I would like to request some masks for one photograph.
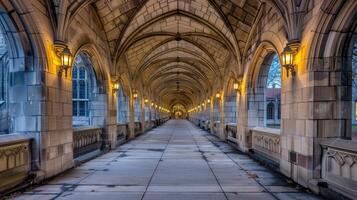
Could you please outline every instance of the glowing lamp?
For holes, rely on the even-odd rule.
[[[294,77],[295,73],[295,69],[294,60],[294,56],[298,47],[297,44],[290,44],[284,48],[282,55],[281,53],[282,61],[282,66],[286,69],[287,73],[287,76],[289,76],[289,72],[291,72]],[[291,47],[292,45],[294,48],[293,50]]]
[[[218,91],[216,94],[216,98],[220,98],[221,96],[221,95]]]
[[[150,100],[146,99],[144,101],[145,103],[149,103],[147,102]]]
[[[71,68],[72,60],[72,55],[69,48],[67,47],[65,47],[61,53],[60,55],[61,61],[61,65],[59,70],[59,74],[62,75],[63,72],[65,72],[65,76],[67,76],[67,70]]]
[[[234,90],[238,91],[239,89],[239,83],[237,82],[236,81],[233,85]]]
[[[112,87],[114,93],[118,91],[119,89],[119,83],[114,83],[113,85],[113,89]]]
[[[209,99],[207,99],[207,103],[210,103],[212,101]]]
[[[133,98],[136,99],[138,98],[138,94],[135,90],[133,93]]]

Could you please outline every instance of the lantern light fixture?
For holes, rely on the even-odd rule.
[[[291,75],[294,76],[295,76],[296,72],[295,67],[296,67],[294,63],[294,57],[296,54],[297,50],[299,46],[299,43],[295,42],[291,43],[289,43],[284,49],[281,55],[282,57],[282,66],[286,69],[287,73],[287,77],[289,77],[289,73],[293,74]]]
[[[145,99],[144,102],[147,103],[150,101],[147,99]]]
[[[216,98],[218,98],[218,100],[221,96],[220,92],[217,92],[216,94]]]
[[[135,91],[133,93],[133,98],[136,99],[138,98],[138,93],[139,92]]]
[[[68,69],[72,68],[71,67],[72,61],[72,55],[70,49],[66,46],[65,46],[62,51],[63,52],[60,52],[61,65],[58,72],[58,73],[61,77],[64,71],[66,78],[67,76]]]
[[[119,89],[119,83],[115,82],[114,84],[113,82],[113,88],[112,86],[113,93],[116,93]]]
[[[237,82],[236,81],[233,85],[234,90],[238,91],[239,89],[239,83]]]
[[[209,99],[207,99],[207,103],[210,103],[212,101]]]

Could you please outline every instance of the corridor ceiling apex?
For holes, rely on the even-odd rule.
[[[199,94],[203,91],[209,90],[216,82],[220,82],[231,63],[239,63],[240,58],[248,39],[248,35],[261,4],[260,0],[239,1],[233,0],[222,1],[218,0],[93,0],[89,1],[79,0],[68,7],[75,7],[79,10],[91,6],[100,20],[107,39],[109,49],[116,68],[126,67],[133,80],[144,80],[144,85],[155,95],[166,94],[159,97],[170,107],[169,102],[173,102],[174,98],[189,98],[181,102],[193,102],[196,98],[191,93]],[[182,71],[181,77],[175,77],[171,72]],[[180,83],[180,90],[176,89],[176,78]],[[114,72],[121,71],[113,68]],[[156,87],[162,85],[166,87]],[[192,105],[183,105],[188,107]]]

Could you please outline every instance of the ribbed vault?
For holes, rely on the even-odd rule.
[[[238,69],[242,53],[248,40],[248,35],[261,4],[259,0],[245,1],[198,0],[96,0],[74,4],[73,12],[86,5],[93,5],[97,11],[98,17],[102,20],[103,28],[106,34],[114,65],[111,75],[120,76],[124,70],[132,81],[132,89],[151,91],[147,95],[164,106],[173,109],[175,105],[185,111],[207,96],[217,85],[221,85],[228,68],[233,66]]]

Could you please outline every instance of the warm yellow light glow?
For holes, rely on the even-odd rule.
[[[202,106],[205,106],[205,103],[203,101]]]
[[[145,103],[149,103],[147,102],[150,100],[146,99],[144,101]]]
[[[212,101],[209,99],[207,99],[207,103],[210,103]]]
[[[119,90],[119,83],[114,83],[113,86],[114,91],[115,90]]]
[[[238,91],[239,89],[239,83],[235,82],[233,85],[234,90]]]
[[[151,104],[152,108],[154,105],[153,101]]]
[[[216,98],[220,98],[221,96],[222,95],[218,92],[216,95]]]
[[[70,51],[67,47],[65,48],[64,49],[61,55],[61,59],[62,67],[67,68],[69,68],[72,62],[72,56]]]
[[[137,91],[134,91],[133,94],[133,98],[136,99],[138,98],[138,94]]]
[[[288,45],[284,50],[282,54],[282,65],[285,66],[290,66],[294,64],[293,62],[294,58],[293,59],[294,54],[293,56],[294,53]]]
[[[67,77],[68,68],[69,69],[71,68],[72,60],[72,55],[70,51],[66,46],[60,54],[61,61],[61,65],[58,73],[60,74],[58,75],[62,75],[63,72],[65,72],[65,76]]]

